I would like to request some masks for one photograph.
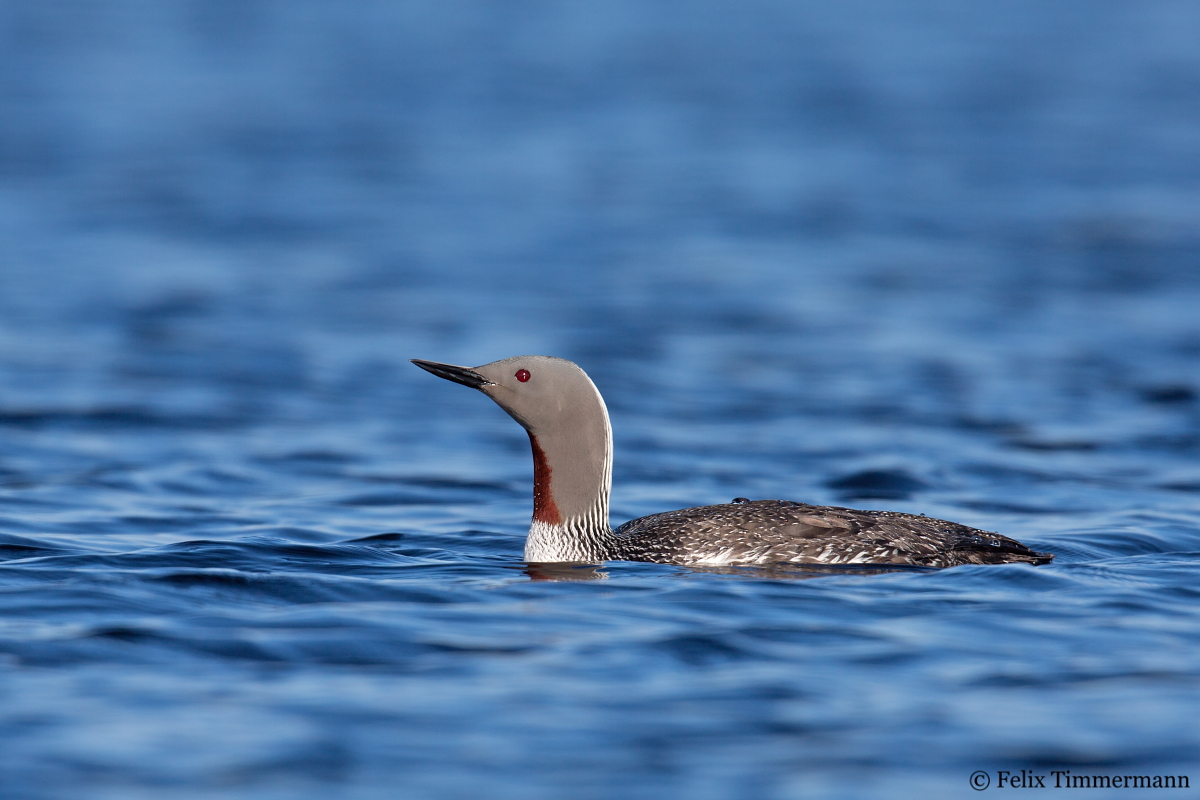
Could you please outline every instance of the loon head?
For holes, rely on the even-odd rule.
[[[608,502],[611,486],[612,442],[608,414],[603,399],[588,375],[575,363],[550,356],[518,356],[471,368],[414,359],[412,363],[437,376],[478,390],[487,395],[528,431],[534,462],[534,498],[533,529],[540,525],[575,530],[608,532]]]

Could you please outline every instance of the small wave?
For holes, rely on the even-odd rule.
[[[36,539],[4,533],[0,533],[0,561],[14,560],[65,552],[65,548],[60,545],[53,544]]]
[[[916,478],[903,470],[865,470],[828,481],[826,485],[838,491],[840,499],[905,499],[915,492],[928,488],[928,484]]]
[[[154,428],[194,430],[227,430],[248,425],[253,419],[248,417],[165,412],[142,407],[100,407],[98,408],[72,409],[54,408],[0,409],[0,425],[22,428],[40,428],[54,426],[74,426],[110,429],[115,428]]]

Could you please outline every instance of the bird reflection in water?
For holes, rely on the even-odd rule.
[[[877,565],[840,565],[779,564],[760,567],[698,567],[692,566],[680,568],[677,575],[681,577],[698,577],[704,575],[716,575],[754,579],[801,580],[838,575],[876,575],[892,573],[940,571],[934,567],[899,565],[884,567]],[[603,570],[604,565],[572,563],[527,563],[523,571],[533,581],[585,581],[608,580],[611,575]]]
[[[532,581],[584,581],[607,580],[610,575],[602,570],[602,565],[570,563],[527,563],[524,572]]]

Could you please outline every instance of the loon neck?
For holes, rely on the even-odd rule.
[[[525,544],[524,561],[534,563],[597,563],[607,560],[611,551],[612,530],[605,524],[603,528],[593,528],[574,521],[553,525],[533,520]]]
[[[604,560],[608,542],[613,536],[609,521],[612,456],[611,432],[606,412],[601,401],[600,414],[577,428],[551,435],[541,432],[529,431],[534,466],[533,515],[525,549],[525,560],[532,562],[594,562]]]

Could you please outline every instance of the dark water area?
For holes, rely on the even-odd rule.
[[[972,771],[1041,773],[1200,775],[1200,102],[1200,8],[1194,3],[525,3],[129,2],[0,5],[0,767],[5,798],[636,798],[967,797]],[[525,433],[485,398],[417,370],[410,357],[473,365],[525,352],[562,356],[583,365],[607,399],[615,436],[613,520],[746,496],[924,513],[1007,534],[1058,556],[1052,565],[828,575],[611,563],[594,568],[530,567],[521,562],[532,471]]]

